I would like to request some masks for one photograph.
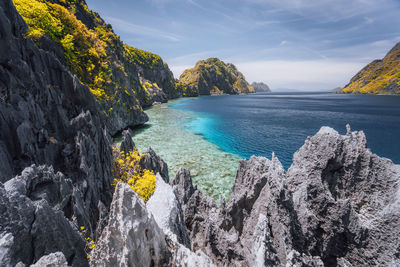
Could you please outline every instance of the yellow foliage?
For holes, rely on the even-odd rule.
[[[85,250],[87,258],[89,259],[89,254],[92,249],[95,248],[96,244],[91,238],[91,237],[88,236],[84,238],[85,242]],[[80,227],[80,231],[83,237],[87,235],[87,229],[83,226]]]
[[[148,200],[154,192],[155,190],[156,177],[153,172],[146,169],[142,169],[139,164],[141,157],[139,153],[136,148],[128,153],[120,152],[118,147],[113,147],[114,162],[113,167],[114,185],[119,182],[123,182],[128,184],[144,201],[148,201]]]

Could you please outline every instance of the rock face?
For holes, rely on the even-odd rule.
[[[124,130],[122,134],[122,141],[120,147],[120,151],[125,153],[129,153],[129,151],[132,151],[135,147],[135,145],[132,138],[132,133],[130,129],[126,129],[128,130]]]
[[[143,124],[148,121],[148,117],[143,111],[142,107],[150,106],[154,102],[165,102],[170,98],[180,97],[182,93],[176,89],[174,77],[168,66],[158,55],[129,46],[123,43],[113,31],[111,25],[107,24],[98,14],[89,10],[84,0],[74,1],[57,0],[31,1],[13,0],[17,8],[26,20],[30,29],[27,35],[35,40],[40,48],[47,51],[57,57],[63,65],[67,67],[84,84],[88,86],[95,97],[103,116],[103,120],[112,135],[128,127]],[[59,24],[49,26],[45,23],[41,23],[31,17],[41,16],[41,11],[54,23]],[[45,32],[38,36],[36,32]]]
[[[153,217],[147,210],[144,202],[126,183],[118,183],[116,187],[110,213],[110,219],[101,236],[96,246],[90,254],[90,265],[95,266],[167,266],[169,259],[169,254],[163,231],[158,226]]]
[[[374,94],[400,94],[400,42],[394,46],[382,60],[376,60],[372,62],[365,67],[352,78],[349,84],[348,84],[338,93],[351,93]]]
[[[60,252],[56,252],[42,257],[38,262],[33,265],[29,266],[32,267],[44,267],[42,266],[51,267],[68,267],[67,264],[67,262],[64,255]]]
[[[242,73],[232,64],[227,64],[216,58],[211,58],[197,62],[194,68],[185,70],[180,77],[179,82],[185,96],[192,96],[216,94],[229,94],[252,93],[254,92],[253,87],[249,85]]]
[[[147,209],[153,214],[156,221],[158,225],[162,228],[164,232],[170,239],[176,243],[180,243],[187,247],[190,247],[189,237],[187,233],[182,214],[181,204],[178,202],[175,194],[171,186],[164,181],[161,176],[157,172],[156,181],[156,189],[153,195],[150,199],[146,205]]]
[[[294,156],[293,164],[286,173],[276,156],[270,160],[254,156],[248,161],[241,161],[230,201],[217,208],[213,200],[204,195],[192,185],[190,174],[187,170],[180,170],[172,184],[183,209],[184,219],[190,237],[192,250],[205,252],[217,265],[254,266],[369,266],[396,265],[400,264],[399,241],[400,226],[398,222],[400,218],[400,166],[393,164],[390,160],[378,157],[367,148],[365,135],[361,132],[351,132],[349,127],[346,135],[341,135],[331,128],[323,127],[314,137],[308,138],[304,145]]]
[[[35,262],[45,255],[59,251],[63,253],[71,265],[78,266],[86,266],[87,262],[84,246],[84,241],[77,228],[66,216],[71,216],[74,212],[78,213],[84,211],[74,211],[73,209],[83,208],[82,198],[73,186],[71,180],[67,179],[60,173],[54,173],[53,169],[43,166],[38,167],[34,165],[25,169],[21,175],[10,180],[0,187],[0,210],[2,211],[0,219],[0,231],[3,235],[2,239],[7,241],[8,252],[0,260],[3,266],[13,266],[19,262],[26,264]],[[78,214],[85,217],[85,214]]]
[[[0,1],[0,51],[8,51],[0,54],[0,180],[5,186],[1,186],[1,206],[0,233],[12,248],[9,260],[13,265],[20,261],[26,264],[32,264],[47,254],[60,251],[64,254],[69,264],[77,266],[87,265],[83,239],[78,230],[81,225],[87,229],[87,235],[95,239],[102,229],[98,221],[107,219],[107,210],[112,200],[111,175],[112,152],[111,147],[112,142],[102,123],[98,106],[88,87],[84,85],[65,68],[53,53],[39,49],[33,40],[22,38],[28,28],[15,8],[11,0]]]
[[[254,82],[250,85],[254,88],[255,92],[271,92],[270,88],[269,87],[269,86],[262,82]]]
[[[164,160],[155,153],[151,147],[143,154],[143,155],[140,160],[140,166],[144,169],[150,170],[154,172],[155,174],[159,173],[164,181],[168,183],[169,181],[168,167]]]

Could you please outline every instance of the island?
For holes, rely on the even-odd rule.
[[[182,89],[184,96],[197,96],[202,95],[225,94],[240,94],[255,93],[254,89],[246,80],[244,76],[236,67],[236,66],[230,63],[225,63],[217,58],[211,58],[197,62],[194,68],[188,69],[183,72],[179,79],[179,85]]]
[[[250,85],[254,88],[255,92],[271,92],[271,90],[268,85],[262,82],[254,82]]]

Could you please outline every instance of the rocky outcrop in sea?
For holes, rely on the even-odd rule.
[[[236,66],[231,63],[226,63],[216,58],[209,58],[209,59],[198,61],[194,67],[183,72],[179,79],[178,87],[181,87],[184,96],[214,95],[215,94],[241,94],[254,93],[254,89],[246,80],[243,74],[238,70]]]
[[[254,88],[255,92],[271,92],[271,90],[268,85],[262,82],[254,82],[250,85]]]

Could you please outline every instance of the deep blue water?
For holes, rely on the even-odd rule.
[[[344,134],[346,131],[345,127],[348,122],[353,130],[363,130],[367,137],[368,146],[372,151],[380,156],[389,158],[396,163],[400,163],[400,96],[352,95],[325,93],[276,93],[243,95],[207,96],[185,99],[169,106],[175,109],[196,113],[196,119],[188,121],[186,127],[190,130],[202,135],[204,138],[220,147],[225,152],[232,153],[248,159],[251,155],[264,156],[271,159],[271,153],[274,151],[286,169],[291,165],[293,153],[302,146],[307,136],[312,136],[323,126],[329,126]]]

